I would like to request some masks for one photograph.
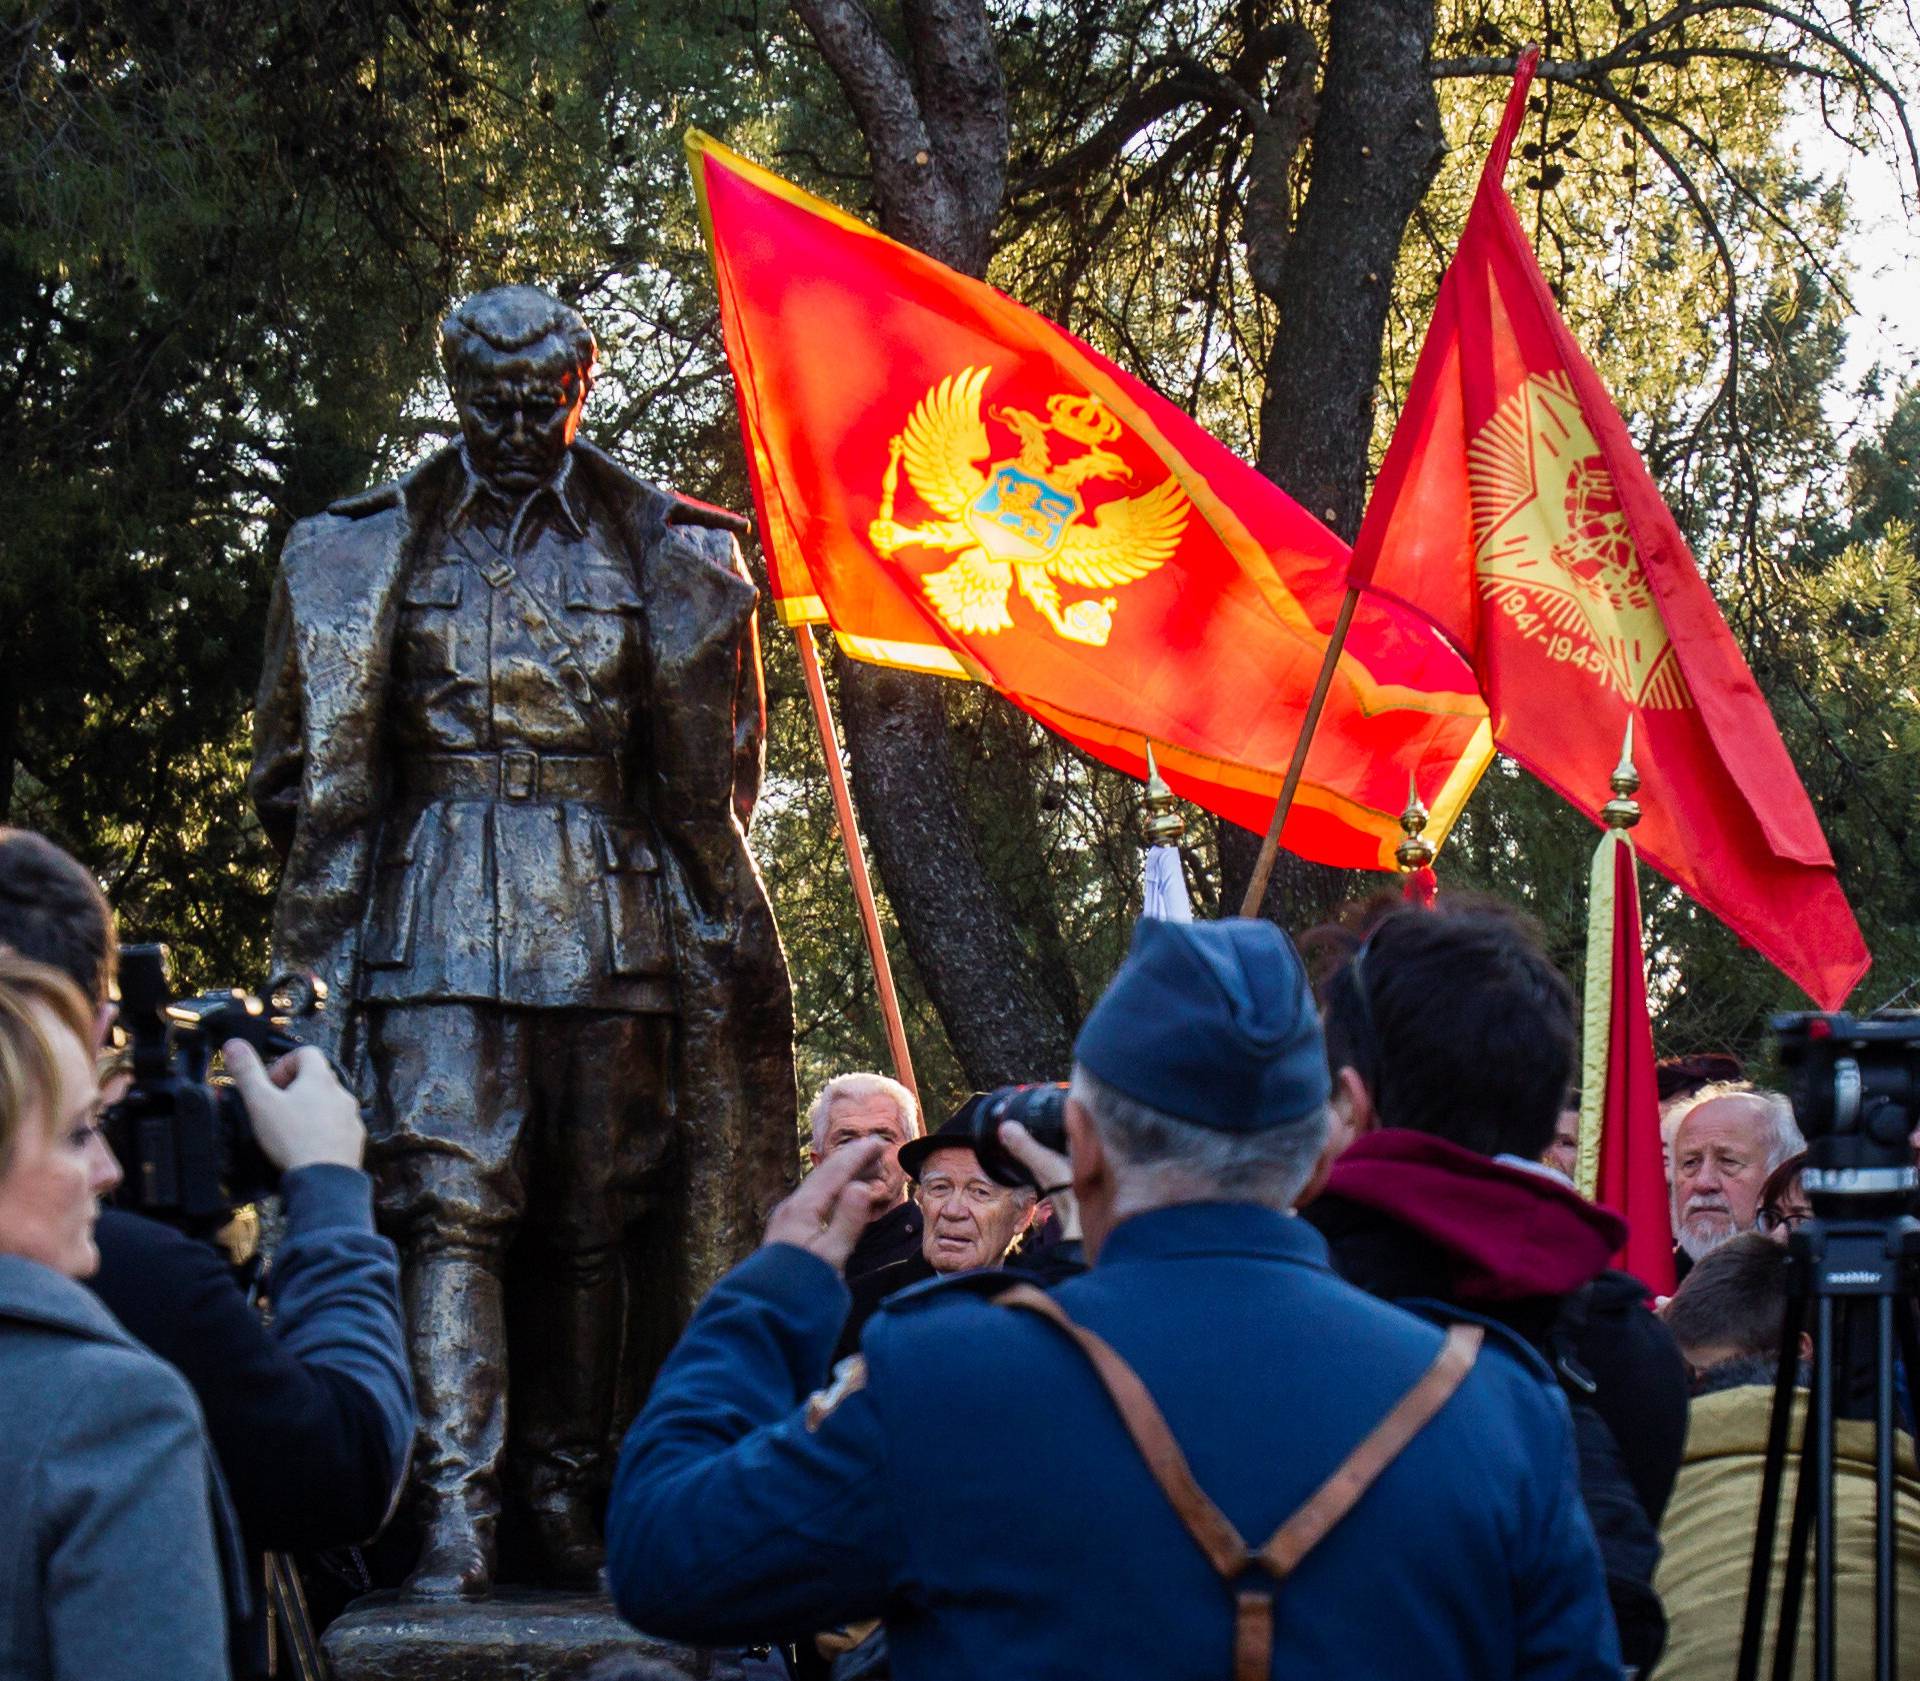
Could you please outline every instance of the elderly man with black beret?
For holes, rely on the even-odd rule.
[[[922,1219],[920,1244],[914,1253],[862,1273],[849,1264],[845,1274],[851,1299],[850,1311],[835,1350],[835,1360],[856,1351],[866,1323],[882,1304],[897,1293],[945,1275],[1001,1267],[1046,1209],[1035,1187],[1001,1185],[982,1168],[972,1143],[974,1113],[986,1097],[975,1093],[935,1131],[910,1140],[898,1150],[898,1165],[915,1187]],[[1042,1275],[1049,1280],[1079,1270],[1079,1245],[1073,1244],[1064,1266],[1057,1264],[1061,1246],[1054,1246]]]
[[[947,1677],[1364,1678],[1618,1677],[1620,1667],[1599,1558],[1577,1489],[1566,1411],[1539,1359],[1496,1329],[1436,1326],[1343,1284],[1315,1230],[1290,1214],[1325,1140],[1329,1081],[1317,1019],[1297,954],[1269,923],[1141,924],[1128,960],[1081,1030],[1066,1115],[1071,1181],[1091,1269],[1046,1293],[1009,1272],[964,1272],[892,1298],[866,1327],[860,1355],[826,1369],[848,1300],[837,1275],[870,1203],[854,1151],[826,1163],[772,1217],[765,1246],[714,1289],[668,1362],[626,1444],[608,1516],[610,1583],[623,1614],[651,1634],[721,1644],[880,1616],[901,1681]],[[935,1442],[940,1486],[932,1499],[924,1475]],[[1053,1183],[1029,1139],[1022,1158]]]

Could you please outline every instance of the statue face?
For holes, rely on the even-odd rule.
[[[529,361],[524,355],[505,356],[464,380],[454,396],[472,469],[495,491],[510,499],[528,494],[557,470],[578,429],[588,387],[580,369],[564,360]]]

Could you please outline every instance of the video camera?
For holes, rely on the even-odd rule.
[[[1920,1118],[1920,1013],[1887,1011],[1863,1019],[1844,1013],[1800,1013],[1776,1016],[1769,1023],[1790,1082],[1789,1099],[1809,1147],[1803,1183],[1816,1210],[1858,1218],[1898,1212],[1920,1181],[1908,1140]]]
[[[127,1177],[115,1200],[137,1211],[201,1230],[222,1226],[236,1209],[276,1189],[280,1173],[259,1149],[238,1091],[228,1080],[208,1078],[211,1059],[224,1043],[238,1037],[270,1062],[301,1046],[290,1026],[324,1008],[326,988],[317,976],[287,975],[270,982],[268,1002],[238,989],[172,1000],[169,953],[164,945],[123,946],[119,957],[120,1023],[130,1038],[133,1085],[103,1116],[103,1127]]]

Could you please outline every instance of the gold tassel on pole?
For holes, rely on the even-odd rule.
[[[1159,771],[1150,739],[1146,744],[1147,781],[1142,801],[1145,813],[1143,827],[1147,848],[1143,869],[1143,915],[1167,920],[1192,921],[1192,911],[1178,845],[1186,830],[1186,820],[1178,808],[1177,798]]]
[[[1615,890],[1615,851],[1621,845],[1632,847],[1628,832],[1641,819],[1641,807],[1634,797],[1641,780],[1632,760],[1633,720],[1628,718],[1620,760],[1609,779],[1612,797],[1599,812],[1607,828],[1595,852],[1591,873],[1582,1032],[1582,1075],[1580,1134],[1574,1182],[1581,1195],[1591,1200],[1596,1191],[1607,1086],[1607,1062],[1612,1031],[1613,966],[1616,919]]]

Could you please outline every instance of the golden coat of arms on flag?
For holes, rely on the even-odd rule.
[[[1049,397],[1046,418],[1006,405],[986,412],[1018,439],[1018,455],[979,465],[993,454],[981,405],[991,367],[976,367],[942,379],[923,395],[890,445],[879,514],[868,529],[871,543],[884,558],[910,546],[954,553],[953,561],[919,579],[928,601],[950,630],[964,634],[994,633],[1013,628],[1009,603],[1015,586],[1056,634],[1074,642],[1104,647],[1111,635],[1119,598],[1111,594],[1062,603],[1061,583],[1092,591],[1118,588],[1148,575],[1175,553],[1188,518],[1189,501],[1171,475],[1141,495],[1110,500],[1089,513],[1080,488],[1091,481],[1131,479],[1133,469],[1107,446],[1122,436],[1122,424],[1096,397],[1061,393]],[[943,519],[907,526],[895,518],[901,464],[915,495]],[[1080,452],[1054,463],[1054,438],[1083,446]]]

